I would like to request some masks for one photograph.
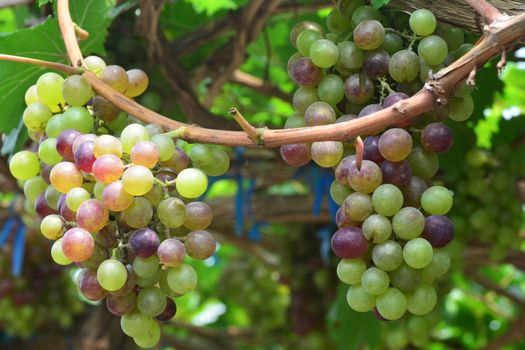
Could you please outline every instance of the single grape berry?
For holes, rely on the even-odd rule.
[[[426,239],[431,243],[433,247],[438,248],[443,247],[447,245],[453,240],[454,236],[454,226],[450,219],[445,216],[439,215],[431,215],[425,219],[425,227],[421,236]]]
[[[442,153],[448,151],[452,147],[453,143],[453,134],[451,130],[445,125],[441,123],[433,123],[426,126],[423,130],[421,136],[421,143],[424,149],[430,152],[437,153]]]
[[[336,255],[342,258],[351,259],[360,257],[365,254],[368,249],[368,242],[364,236],[360,228],[356,227],[347,227],[337,231],[333,236],[331,241],[331,245],[332,249]]]

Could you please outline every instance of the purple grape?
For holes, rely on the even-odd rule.
[[[345,82],[345,94],[347,98],[350,102],[354,104],[361,105],[365,103],[371,99],[374,93],[374,84],[372,80],[367,76],[363,73],[354,73],[347,78]]]
[[[212,256],[216,249],[216,241],[214,237],[208,232],[203,230],[191,231],[187,236],[184,244],[186,249],[187,254],[191,257],[195,259],[204,260]]]
[[[337,210],[336,215],[336,224],[339,229],[346,227],[353,226],[355,226],[355,223],[347,217],[344,207],[341,207]]]
[[[360,112],[358,116],[360,118],[374,113],[379,111],[383,109],[383,107],[379,104],[372,104],[365,106]]]
[[[290,144],[281,146],[280,151],[282,157],[285,162],[289,165],[294,167],[298,167],[302,166],[306,164],[311,160],[311,156],[310,147],[308,144]]]
[[[59,154],[67,161],[74,161],[73,144],[75,140],[78,136],[82,135],[82,133],[76,130],[72,129],[67,129],[60,134],[57,138],[57,142],[56,147]]]
[[[380,168],[377,164],[372,161],[367,160],[363,160],[360,169],[357,168],[357,166],[350,166],[348,173],[348,182],[353,190],[364,193],[372,193],[376,188],[382,184],[382,173]]]
[[[378,164],[380,164],[385,160],[381,154],[379,150],[378,144],[380,136],[369,136],[363,141],[364,145],[364,154],[363,158],[367,160],[370,160]]]
[[[304,119],[307,126],[313,126],[326,125],[334,123],[336,119],[336,114],[332,106],[327,103],[323,102],[314,102],[307,108],[304,114]]]
[[[162,321],[167,321],[173,318],[175,315],[177,311],[177,307],[175,303],[171,298],[167,298],[167,305],[164,311],[159,315],[155,317],[157,320]]]
[[[363,63],[363,67],[367,75],[368,76],[373,79],[385,76],[388,72],[388,67],[390,56],[386,51],[382,50],[377,50],[375,51],[367,52]]]
[[[406,94],[401,92],[396,92],[389,94],[383,101],[383,108],[387,108],[392,106],[398,102],[405,99],[409,98],[410,97]]]
[[[50,174],[53,167],[52,165],[43,165],[40,174],[41,176],[47,184],[50,184]]]
[[[350,155],[342,159],[338,165],[335,170],[335,177],[337,181],[337,182],[346,187],[349,187],[348,179],[348,175],[349,171],[352,166],[355,166],[355,155]]]
[[[206,229],[211,223],[213,215],[210,207],[205,203],[196,201],[186,204],[186,219],[184,223],[184,226],[192,230],[199,230]]]
[[[74,153],[74,161],[77,166],[83,171],[87,173],[91,173],[92,171],[94,161],[95,162],[96,158],[93,153],[93,149],[94,143],[91,141],[86,141],[79,145],[77,149]]]
[[[292,70],[292,79],[298,84],[304,86],[314,86],[318,84],[322,78],[322,69],[313,64],[313,63],[310,59],[305,57],[300,59],[293,65]]]
[[[381,169],[383,177],[383,182],[393,184],[399,187],[404,187],[408,185],[412,176],[412,171],[409,164],[405,159],[399,162],[391,162],[386,160],[381,163]]]
[[[45,193],[41,193],[37,198],[35,202],[35,210],[40,217],[43,218],[49,215],[53,214],[57,214],[57,211],[50,207],[47,202],[45,198]]]
[[[345,114],[336,119],[335,123],[340,123],[350,121],[356,119],[357,119],[357,115],[353,114]]]
[[[156,232],[148,228],[143,228],[135,231],[131,236],[129,241],[131,250],[134,255],[143,258],[147,258],[155,254],[160,244],[159,238]]]
[[[439,215],[433,215],[425,218],[425,225],[422,237],[429,241],[434,248],[439,248],[444,247],[452,241],[454,237],[454,228],[453,224],[448,217]]]
[[[170,238],[163,241],[159,246],[157,251],[157,255],[160,261],[163,265],[171,267],[175,267],[181,265],[186,255],[185,245],[182,242],[175,238]]]
[[[415,176],[412,176],[407,186],[402,189],[404,200],[403,202],[405,206],[413,207],[418,209],[420,207],[420,203],[421,197],[424,191],[429,187],[425,181],[419,177]]]
[[[445,125],[441,123],[433,123],[426,126],[423,130],[421,136],[421,143],[424,149],[430,152],[437,153],[442,153],[448,151],[452,147],[453,143],[453,134],[451,130]]]
[[[367,252],[368,248],[368,242],[362,233],[361,228],[357,227],[346,227],[338,230],[333,236],[331,242],[331,246],[333,251],[338,257],[343,258],[350,259],[357,258],[363,256]]]
[[[101,287],[97,279],[96,272],[91,270],[85,269],[80,280],[80,291],[84,297],[85,297],[89,300],[94,301],[102,300],[103,298],[107,296],[108,292]]]
[[[106,306],[108,310],[113,314],[117,316],[121,316],[134,310],[136,306],[136,301],[137,297],[134,291],[131,292],[123,296],[109,295],[106,300]]]
[[[118,236],[117,229],[116,225],[112,222],[111,222],[100,230],[95,236],[95,242],[101,246],[107,248],[113,248],[117,246],[118,240]]]

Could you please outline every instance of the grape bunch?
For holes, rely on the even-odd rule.
[[[25,150],[15,154],[9,164],[11,172],[22,183],[27,202],[26,207],[42,218],[40,228],[43,235],[54,242],[51,249],[52,259],[60,265],[76,264],[83,269],[79,282],[80,291],[89,300],[106,300],[108,311],[121,317],[122,330],[141,347],[152,347],[160,340],[159,322],[171,319],[177,310],[174,298],[190,293],[196,286],[199,278],[186,257],[202,260],[209,258],[216,250],[216,240],[206,229],[211,224],[212,214],[209,205],[195,200],[207,190],[208,175],[219,176],[229,169],[229,154],[221,148],[197,144],[189,146],[173,139],[174,133],[165,133],[158,124],[142,125],[121,111],[102,96],[95,96],[90,86],[82,76],[72,75],[65,79],[56,73],[45,73],[27,91],[23,120],[31,138],[38,143],[36,150]],[[139,69],[124,70],[121,66],[107,65],[102,59],[91,55],[85,59],[86,67],[115,90],[133,99],[143,93],[148,85],[148,76]]]
[[[455,121],[467,120],[473,112],[472,88],[464,82],[456,90],[449,104],[420,116],[411,122],[401,121],[388,130],[377,130],[367,135],[362,143],[351,144],[334,140],[282,146],[280,151],[285,162],[293,166],[301,166],[313,160],[318,166],[335,169],[335,178],[330,191],[335,202],[340,205],[336,219],[339,229],[332,237],[332,250],[342,259],[337,268],[339,278],[349,285],[348,302],[353,309],[364,312],[373,310],[380,319],[394,320],[400,318],[408,311],[415,315],[426,315],[434,309],[437,298],[432,282],[446,273],[450,265],[450,255],[445,248],[454,236],[454,226],[446,215],[452,206],[452,194],[446,187],[432,185],[432,179],[439,169],[438,155],[450,149],[453,143],[452,131],[442,122],[448,117]],[[410,15],[388,12],[382,13],[360,0],[340,0],[327,18],[328,33],[316,22],[300,22],[291,31],[291,42],[298,50],[288,61],[289,75],[299,86],[292,99],[296,114],[287,120],[285,128],[325,125],[353,120],[395,105],[417,92],[431,75],[467,51],[472,46],[464,43],[464,31],[438,24],[433,14],[425,9],[417,10]]]
[[[41,239],[28,239],[24,260],[24,268],[21,275],[17,277],[11,275],[10,259],[11,253],[9,247],[0,255],[0,265],[6,268],[0,271],[0,324],[0,329],[8,335],[27,338],[48,327],[57,326],[61,328],[68,328],[72,326],[74,317],[83,311],[83,304],[78,298],[76,287],[68,272],[53,262],[49,256],[49,245]]]
[[[492,260],[503,260],[512,249],[520,246],[522,239],[518,233],[523,224],[522,211],[522,203],[516,192],[516,181],[511,181],[519,178],[525,174],[525,167],[522,161],[515,161],[515,159],[523,159],[523,149],[511,149],[506,145],[498,145],[492,150],[473,148],[466,152],[464,161],[465,167],[461,168],[460,172],[449,174],[447,180],[458,185],[455,188],[455,202],[452,219],[459,236],[465,244],[471,241],[479,241],[488,245]]]

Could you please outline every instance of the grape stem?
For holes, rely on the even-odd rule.
[[[359,136],[357,136],[355,141],[356,157],[356,166],[358,171],[360,171],[364,155],[364,144],[362,138]]]
[[[395,28],[385,28],[385,31],[388,32],[396,34],[408,40],[413,40],[414,36],[414,35],[404,33],[394,29]],[[420,37],[415,36],[418,38]]]
[[[502,49],[514,45],[525,36],[525,12],[519,15],[502,17],[497,26],[490,26],[472,49],[450,65],[437,72],[433,78],[427,82],[420,92],[403,101],[402,111],[394,106],[379,111],[364,117],[341,123],[320,126],[275,130],[264,130],[264,144],[259,144],[246,132],[208,129],[182,123],[168,118],[148,109],[114,90],[99,79],[92,72],[86,71],[83,75],[97,93],[118,107],[146,123],[157,123],[167,130],[173,130],[186,126],[185,141],[255,148],[259,147],[272,148],[286,144],[305,143],[320,141],[342,141],[379,130],[403,121],[408,121],[437,107],[439,103],[446,102],[458,84],[466,78],[472,70],[483,65],[490,59],[499,54]],[[58,16],[61,30],[70,60],[75,67],[83,66],[83,58],[75,35],[74,24],[71,18],[68,0],[58,0]],[[466,0],[482,15],[487,11],[491,13],[488,17],[494,17],[494,12],[489,7],[479,5],[486,2],[479,0]]]
[[[89,35],[89,32],[88,32],[75,23],[74,26],[75,32],[78,40],[84,40],[88,39]]]
[[[252,126],[235,107],[231,107],[229,111],[230,115],[232,115],[234,119],[239,125],[248,135],[259,147],[264,145],[264,129],[258,129]]]
[[[501,57],[497,64],[498,73],[501,75],[502,74],[507,62],[506,59],[507,54],[507,50],[503,48],[502,52]]]
[[[74,74],[81,74],[84,70],[76,68],[64,64],[42,60],[37,59],[5,54],[0,54],[0,60],[15,62],[36,65],[52,69],[58,71],[62,72],[69,75]]]

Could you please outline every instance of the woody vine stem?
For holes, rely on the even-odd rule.
[[[167,131],[178,130],[178,136],[190,142],[194,142],[254,148],[271,148],[286,144],[315,142],[316,141],[347,141],[361,135],[373,132],[398,123],[410,120],[422,114],[447,103],[456,86],[466,78],[475,76],[475,72],[489,60],[503,52],[525,37],[525,13],[514,16],[507,16],[502,14],[485,0],[466,0],[486,22],[484,34],[473,48],[459,59],[435,74],[417,94],[390,107],[364,117],[341,123],[321,126],[273,130],[253,127],[238,113],[232,113],[244,131],[232,131],[209,129],[183,123],[173,120],[146,108],[133,100],[114,90],[99,79],[91,72],[83,70],[83,57],[77,39],[79,32],[69,13],[69,0],[58,0],[58,17],[61,31],[72,67],[56,63],[0,54],[0,59],[40,65],[61,71],[67,74],[81,73],[91,85],[94,91],[121,109],[146,123],[160,124]]]

